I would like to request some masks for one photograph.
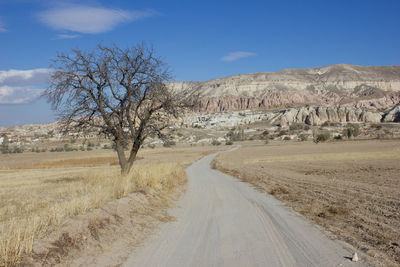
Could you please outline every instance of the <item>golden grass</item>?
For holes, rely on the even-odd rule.
[[[90,169],[80,168],[64,169],[16,170],[0,171],[0,266],[12,266],[18,264],[22,255],[31,253],[34,238],[42,236],[52,227],[60,225],[65,218],[83,213],[89,210],[100,207],[110,200],[121,198],[134,191],[145,191],[151,189],[161,193],[166,193],[185,183],[186,177],[183,169],[178,163],[148,163],[134,166],[132,172],[126,176],[121,176],[118,167],[99,167]],[[70,160],[63,167],[76,162]]]
[[[44,161],[30,163],[26,164],[22,164],[5,167],[0,168],[0,169],[5,170],[11,170],[34,169],[44,169],[59,168],[82,167],[92,167],[106,165],[118,165],[118,157],[92,157],[90,158],[82,158],[64,159]]]

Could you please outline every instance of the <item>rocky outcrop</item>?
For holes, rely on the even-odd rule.
[[[375,110],[388,109],[400,103],[400,66],[365,67],[341,64],[324,67],[283,71],[274,73],[258,73],[243,75],[238,75],[201,82],[180,82],[170,83],[169,87],[179,90],[190,87],[194,87],[201,92],[202,97],[195,111],[208,112],[217,112],[230,110],[261,109],[297,107],[308,105],[317,106],[321,105],[332,106],[344,106]]]
[[[293,108],[286,110],[282,111],[280,116],[276,118],[275,122],[285,126],[289,125],[293,123],[304,123],[310,125],[321,125],[326,122],[343,123],[354,122],[377,123],[381,122],[382,117],[385,113],[374,111],[369,111],[358,108],[347,107],[341,106],[335,107],[319,106],[317,107],[309,107]]]
[[[383,117],[382,121],[385,122],[400,122],[400,106],[397,106],[392,109]]]

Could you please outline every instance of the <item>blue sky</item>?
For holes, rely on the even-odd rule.
[[[167,1],[163,0],[131,1],[116,0],[112,1],[88,0],[72,1],[38,0],[0,0],[0,126],[34,123],[54,122],[55,117],[46,101],[38,97],[47,84],[46,72],[56,52],[68,52],[71,48],[90,49],[100,43],[104,45],[114,44],[125,47],[145,41],[153,44],[157,52],[170,65],[176,80],[199,81],[236,74],[281,70],[287,68],[303,68],[342,63],[361,65],[400,65],[400,1],[337,0],[333,1],[251,1]]]

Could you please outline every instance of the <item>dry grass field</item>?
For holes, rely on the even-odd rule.
[[[245,144],[238,150],[228,153],[222,153],[213,161],[214,167],[255,185],[259,190],[270,193],[327,230],[334,237],[348,242],[364,253],[372,257],[383,266],[400,264],[400,141],[375,141],[360,141],[332,142],[316,144],[307,142],[273,142],[269,144]]]
[[[133,192],[150,190],[158,195],[167,194],[181,187],[186,181],[184,167],[207,154],[215,148],[209,147],[196,147],[192,148],[173,148],[145,149],[140,152],[139,158],[133,170],[129,176],[121,176],[114,151],[108,150],[97,150],[85,152],[35,153],[0,155],[0,266],[12,266],[18,264],[22,255],[28,255],[32,252],[33,240],[43,238],[49,234],[49,229],[55,229],[59,226],[68,218],[101,207],[111,200],[122,198]]]

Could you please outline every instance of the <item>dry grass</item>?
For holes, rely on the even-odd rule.
[[[60,168],[83,167],[92,167],[106,165],[118,165],[118,157],[92,157],[90,158],[81,158],[53,160],[37,162],[25,164],[15,165],[7,167],[2,167],[1,170],[13,170],[34,169],[43,169]]]
[[[100,207],[110,200],[121,198],[132,192],[146,192],[151,190],[161,195],[166,194],[178,188],[186,182],[186,178],[183,167],[198,159],[204,155],[212,152],[214,148],[182,148],[178,149],[165,149],[144,151],[145,159],[137,162],[129,176],[120,176],[119,166],[112,166],[115,161],[114,157],[103,152],[100,157],[89,157],[87,152],[82,158],[68,158],[68,153],[60,153],[60,159],[50,160],[48,153],[43,153],[42,160],[26,160],[24,165],[15,164],[15,160],[9,160],[10,164],[3,164],[0,176],[0,266],[12,266],[18,263],[22,255],[31,253],[34,239],[42,237],[63,223],[66,218]],[[93,222],[93,233],[98,225]],[[19,155],[13,155],[17,160]]]
[[[214,163],[214,167],[255,185],[261,191],[270,193],[310,219],[322,226],[337,238],[346,241],[379,261],[381,265],[395,265],[400,263],[400,249],[399,245],[400,235],[400,141],[359,141],[357,142],[339,142],[322,144],[304,143],[292,143],[286,144],[274,142],[268,145],[247,145],[236,151],[218,156]]]
[[[121,177],[114,150],[97,150],[85,152],[37,153],[30,153],[7,155],[0,155],[0,266],[15,266],[20,260],[22,255],[31,253],[34,240],[45,237],[64,223],[67,218],[101,207],[108,201],[121,198],[132,192],[145,192],[152,191],[151,195],[156,195],[162,199],[164,194],[168,194],[185,183],[186,177],[183,168],[205,155],[215,151],[215,147],[202,147],[188,148],[183,147],[164,149],[146,149],[140,151],[139,158],[130,175]],[[72,239],[64,235],[59,242],[75,246]],[[98,221],[89,225],[94,236],[99,226]],[[166,214],[161,220],[167,220]],[[155,202],[150,205],[161,205]]]

